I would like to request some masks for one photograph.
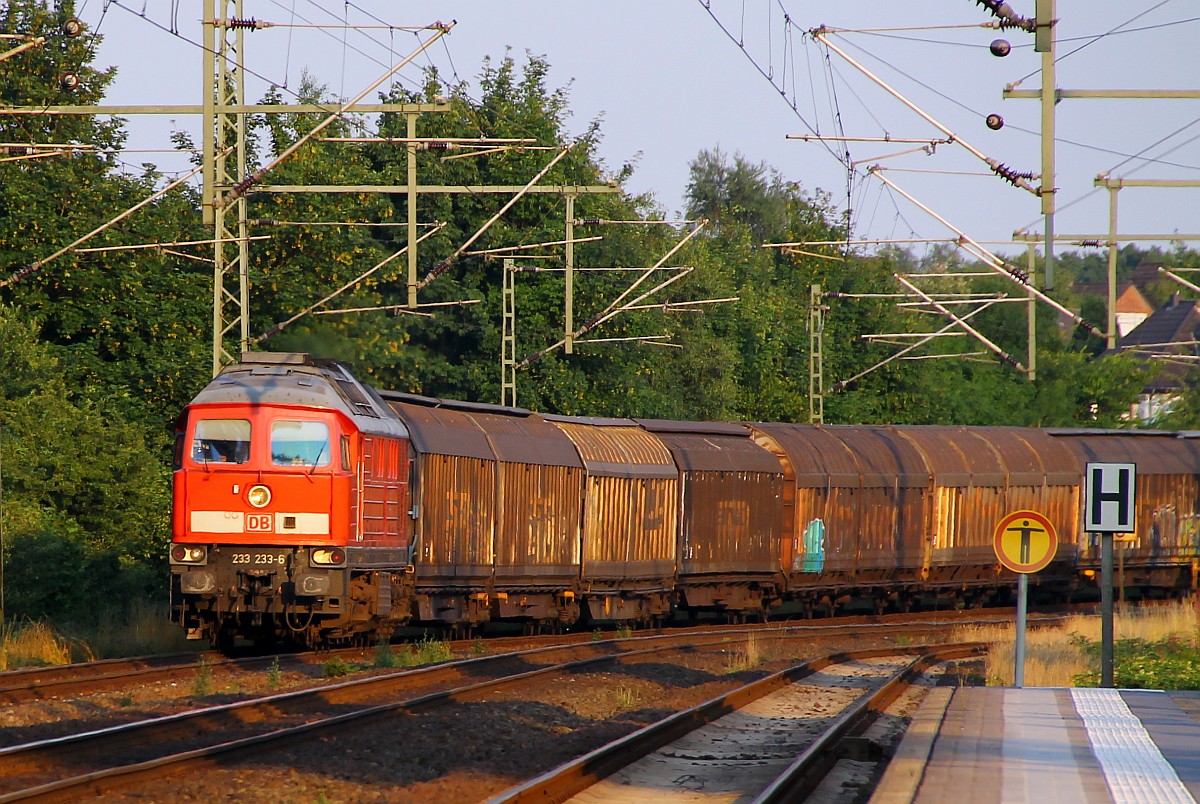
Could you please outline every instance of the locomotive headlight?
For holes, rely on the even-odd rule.
[[[176,544],[172,546],[170,555],[173,563],[198,565],[206,563],[207,555],[207,548],[202,545],[194,545]]]
[[[255,508],[262,508],[269,504],[271,500],[271,491],[266,485],[255,485],[248,490],[247,495],[248,502]]]
[[[324,548],[312,550],[310,557],[312,565],[340,565],[344,563],[346,559],[345,551],[339,548]]]

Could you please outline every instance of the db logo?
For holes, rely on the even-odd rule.
[[[269,532],[273,530],[273,515],[269,514],[246,514],[246,530],[250,532]]]

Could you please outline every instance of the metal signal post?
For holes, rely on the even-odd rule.
[[[1048,518],[1035,511],[1021,510],[1006,515],[996,526],[993,535],[993,544],[997,557],[1003,566],[1018,574],[1018,603],[1016,627],[1014,686],[1021,689],[1024,685],[1025,637],[1027,618],[1028,574],[1039,571],[1050,564],[1057,552],[1057,536],[1055,528]]]
[[[1136,489],[1136,465],[1131,463],[1087,463],[1085,471],[1084,496],[1084,530],[1101,536],[1101,604],[1102,626],[1101,655],[1101,687],[1110,688],[1114,685],[1113,549],[1114,533],[1135,533]]]

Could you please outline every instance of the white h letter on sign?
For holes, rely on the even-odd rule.
[[[1088,463],[1086,467],[1084,495],[1085,499],[1085,512],[1084,523],[1085,531],[1096,533],[1135,533],[1135,485],[1136,465],[1131,463]]]

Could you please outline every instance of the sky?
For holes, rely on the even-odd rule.
[[[1039,101],[1002,98],[1006,84],[1039,90],[1041,55],[1033,52],[1031,34],[980,27],[993,19],[978,0],[929,0],[907,4],[860,0],[607,0],[589,3],[554,0],[408,0],[244,0],[243,14],[275,26],[246,34],[247,97],[257,101],[271,82],[295,90],[304,71],[345,99],[357,95],[417,45],[416,34],[392,27],[455,21],[454,30],[399,74],[404,86],[416,86],[424,66],[435,65],[444,76],[474,80],[486,56],[536,54],[550,62],[549,87],[569,87],[571,134],[582,134],[593,119],[602,119],[599,154],[611,172],[635,164],[628,190],[652,193],[669,218],[683,209],[690,160],[714,146],[769,165],[810,193],[824,192],[843,213],[849,205],[857,238],[948,238],[955,232],[867,170],[877,164],[897,187],[977,241],[1008,241],[1016,229],[1042,232],[1040,199],[999,179],[960,142],[1020,172],[1041,173]],[[1109,193],[1092,185],[1096,176],[1200,181],[1200,100],[1064,99],[1057,105],[1056,233],[1105,235],[1109,224]],[[1192,89],[1200,86],[1200,12],[1190,0],[1058,0],[1058,88],[1065,89]],[[203,85],[199,1],[87,0],[76,7],[81,20],[104,37],[94,63],[118,67],[118,77],[105,102],[116,104],[199,104]],[[1119,193],[1120,233],[1200,233],[1200,189],[1126,188]],[[945,134],[808,33],[819,26],[841,29],[830,41],[955,135],[927,153],[917,144],[801,141],[787,135],[947,139]],[[199,143],[199,117],[173,121],[141,115],[129,119],[131,149],[169,148],[171,127],[190,130]],[[153,161],[168,172],[187,168],[178,156],[133,152],[124,158],[131,166]],[[989,42],[1008,39],[1013,50],[1005,59],[990,55]],[[1016,13],[1032,17],[1034,0],[1013,0]],[[1006,123],[999,131],[984,125],[988,114],[1000,114]],[[849,150],[852,171],[838,158]]]

